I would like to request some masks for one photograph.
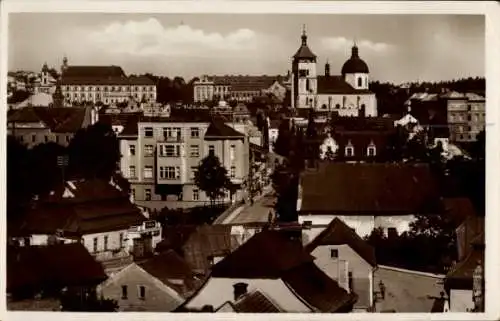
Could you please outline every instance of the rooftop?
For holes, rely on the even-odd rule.
[[[384,215],[435,214],[440,211],[441,202],[436,183],[427,164],[394,164],[360,163],[356,164],[340,163],[331,163],[322,165],[319,169],[304,172],[301,178],[302,197],[301,212],[306,213],[348,215],[373,215],[378,213]]]
[[[77,107],[30,107],[30,106],[15,110],[8,115],[8,122],[23,123],[37,123],[41,122],[53,132],[58,133],[73,133],[85,126],[85,120],[87,112],[87,108]]]
[[[318,94],[368,94],[373,92],[366,90],[356,89],[349,84],[344,80],[343,76],[337,75],[332,75],[328,76],[317,76],[317,90]],[[335,106],[331,106],[332,110]]]

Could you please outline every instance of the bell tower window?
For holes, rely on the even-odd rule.
[[[362,87],[363,86],[362,83],[362,78],[360,77],[359,76],[357,80],[358,86],[358,87]]]
[[[310,81],[308,78],[306,81],[306,90],[309,91],[310,89]]]

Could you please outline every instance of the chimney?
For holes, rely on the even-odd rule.
[[[239,282],[233,285],[234,291],[234,301],[236,301],[244,295],[248,293],[247,292],[248,284]]]

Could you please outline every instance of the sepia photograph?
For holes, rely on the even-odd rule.
[[[327,12],[301,13],[298,4],[296,13],[198,12],[112,12],[56,10],[8,12],[4,46],[6,135],[5,292],[6,311],[73,312],[151,312],[176,313],[309,313],[442,313],[485,313],[486,291],[485,273],[486,249],[486,134],[496,121],[487,114],[486,72],[487,22],[485,14],[453,13],[360,14]]]

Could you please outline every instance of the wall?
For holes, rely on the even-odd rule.
[[[467,312],[469,308],[470,309],[474,309],[474,303],[472,299],[472,290],[459,290],[453,289],[451,290],[450,291],[450,312]]]
[[[369,87],[369,75],[364,73],[355,73],[353,74],[346,74],[345,77],[345,81],[353,87],[353,88],[358,89],[368,89]],[[361,86],[358,86],[358,78],[361,78],[362,80]]]
[[[352,249],[347,245],[324,245],[316,248],[311,254],[316,258],[315,261],[316,265],[334,280],[339,280],[339,261],[343,261],[347,262],[347,270],[352,273],[353,281],[353,286],[354,292],[360,297],[354,307],[357,308],[369,308],[373,303],[373,267],[368,263]],[[338,259],[331,258],[331,249],[338,249]],[[341,282],[340,285],[349,292],[348,282]]]
[[[133,263],[123,270],[101,285],[99,290],[105,298],[112,299],[118,301],[120,311],[140,311],[163,312],[168,312],[172,311],[176,308],[184,301],[181,296],[161,282],[150,275]],[[126,285],[128,289],[127,299],[122,299],[122,285]],[[139,286],[145,286],[145,299],[139,298]]]
[[[199,309],[206,305],[211,305],[215,308],[217,308],[227,301],[234,301],[234,292],[233,285],[240,282],[248,283],[248,292],[259,289],[286,311],[289,312],[310,312],[310,309],[292,293],[290,289],[286,286],[284,282],[279,279],[275,280],[269,279],[241,279],[215,278],[211,277],[194,298],[187,304],[186,308]]]
[[[125,240],[120,247],[120,234],[123,234],[123,239],[127,238],[127,229],[120,230],[101,233],[88,234],[83,236],[83,244],[92,255],[96,257],[97,260],[102,261],[109,259],[115,258],[117,256],[115,255],[124,256],[128,255],[127,244]],[[108,243],[107,250],[105,250],[104,243],[104,237],[108,235]],[[97,251],[94,251],[93,241],[97,237]],[[113,254],[114,250],[116,252],[120,251],[123,254]]]
[[[341,95],[343,94],[318,94],[317,99],[316,110],[327,111],[329,105],[331,111],[337,111],[340,116],[358,116],[360,109],[363,104],[365,105],[365,115],[368,117],[377,117],[378,114],[377,109],[377,102],[375,94]],[[336,108],[338,104],[339,108]],[[344,101],[344,96],[345,98],[345,104]],[[358,101],[358,96],[359,98],[359,104]]]
[[[299,223],[301,224],[305,221],[312,221],[312,228],[309,230],[303,230],[303,236],[306,240],[311,241],[336,217],[337,217],[346,223],[349,227],[354,228],[357,234],[362,237],[369,235],[373,230],[375,228],[381,227],[385,229],[385,233],[387,233],[387,228],[395,227],[399,234],[409,230],[409,224],[416,219],[414,215],[396,216],[350,216],[328,215],[303,215],[299,215]]]

